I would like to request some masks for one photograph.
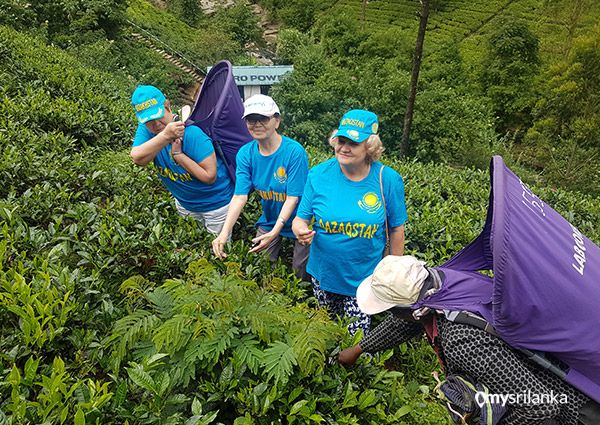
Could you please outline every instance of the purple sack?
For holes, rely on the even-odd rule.
[[[487,289],[482,292],[481,304],[491,309],[492,324],[501,338],[515,348],[550,353],[568,366],[566,381],[600,403],[600,249],[564,218],[535,195],[504,163],[500,156],[495,156],[491,163],[491,191],[486,223],[481,234],[470,244],[441,267],[459,271],[494,270],[491,307]],[[486,279],[481,279],[482,285],[486,286]],[[442,298],[438,303],[445,304]]]
[[[191,113],[185,124],[186,126],[195,125],[202,129],[212,140],[216,152],[226,164],[231,179],[235,182],[236,156],[241,146],[249,142],[252,138],[242,117],[244,109],[241,97],[233,77],[231,63],[225,60],[217,63],[209,72],[205,78]]]

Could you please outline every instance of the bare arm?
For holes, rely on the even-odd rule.
[[[229,205],[227,216],[221,232],[212,242],[212,248],[215,255],[219,258],[226,258],[227,256],[224,250],[224,247],[233,229],[235,223],[239,217],[247,201],[248,197],[247,195],[234,195]]]
[[[217,167],[216,155],[214,152],[200,162],[195,161],[183,152],[181,139],[176,139],[172,144],[171,153],[176,163],[185,169],[196,179],[206,184],[212,184],[216,181]]]
[[[257,245],[252,248],[249,252],[259,252],[268,247],[272,240],[279,235],[285,224],[292,214],[300,198],[296,196],[287,196],[280,213],[273,228],[269,232],[253,239],[252,242]]]
[[[181,122],[171,122],[159,133],[151,139],[140,145],[132,147],[130,152],[130,156],[135,164],[141,166],[145,166],[152,161],[161,150],[167,145],[177,139],[183,137],[185,125]]]
[[[399,256],[404,255],[405,232],[404,225],[391,228],[390,235],[390,254]]]

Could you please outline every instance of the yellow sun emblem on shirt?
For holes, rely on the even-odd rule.
[[[378,211],[381,206],[381,203],[378,195],[372,192],[367,192],[369,193],[364,194],[361,200],[358,201],[359,207],[369,213],[372,214]]]
[[[275,179],[279,182],[281,183],[285,183],[286,182],[288,177],[287,174],[286,169],[282,166],[280,166],[276,171],[274,174]]]

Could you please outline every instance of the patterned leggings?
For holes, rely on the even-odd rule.
[[[331,315],[336,316],[354,319],[348,325],[348,331],[352,336],[361,328],[365,336],[368,333],[371,322],[371,317],[361,312],[357,304],[356,297],[341,295],[326,291],[321,289],[319,281],[312,277],[313,290],[314,294],[320,306],[326,308]]]

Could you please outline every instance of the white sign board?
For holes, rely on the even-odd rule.
[[[293,66],[289,65],[285,65],[281,66],[233,66],[232,70],[235,81],[238,86],[252,86],[271,85],[279,83],[283,75],[293,70]],[[207,70],[210,71],[210,66]]]

